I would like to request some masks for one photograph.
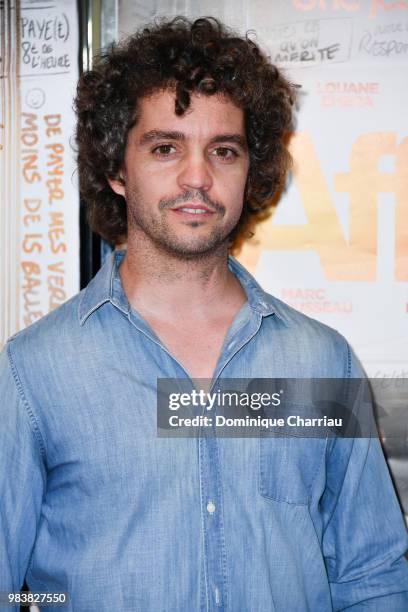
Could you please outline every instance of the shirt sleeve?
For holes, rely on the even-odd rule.
[[[334,441],[328,465],[326,491],[321,501],[325,523],[323,541],[323,548],[330,585],[334,611],[349,610],[353,612],[382,612],[387,609],[396,612],[406,612],[408,608],[408,563],[404,555],[408,547],[407,532],[379,439],[375,437],[338,438]],[[365,376],[353,355],[352,377]]]
[[[3,598],[6,592],[17,592],[22,587],[35,541],[41,510],[42,497],[45,486],[45,468],[42,460],[35,420],[25,400],[18,374],[9,358],[8,344],[0,354],[0,590]],[[9,611],[19,609],[0,603],[0,609]]]

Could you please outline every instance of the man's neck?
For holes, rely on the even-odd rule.
[[[227,246],[220,248],[213,253],[197,258],[182,259],[151,246],[146,249],[146,245],[134,245],[129,242],[127,251],[120,267],[120,273],[124,290],[131,305],[142,314],[162,320],[191,320],[193,316],[197,320],[208,320],[219,317],[225,311],[237,310],[247,298],[237,278],[228,269],[228,253]]]

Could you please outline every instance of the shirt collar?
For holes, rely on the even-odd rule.
[[[119,273],[119,266],[124,256],[125,251],[113,251],[99,271],[84,290],[78,308],[78,314],[80,325],[83,325],[90,315],[106,302],[110,302],[121,310],[124,314],[129,315],[131,308],[123,289]]]
[[[110,302],[129,317],[131,307],[123,290],[119,272],[119,267],[126,251],[114,251],[82,293],[78,308],[79,325],[83,325],[90,315],[105,303]],[[229,268],[237,277],[246,292],[249,306],[263,317],[274,314],[286,322],[288,318],[283,310],[283,303],[264,291],[251,274],[233,257],[229,255],[228,262]]]
[[[263,316],[276,315],[285,322],[288,322],[285,310],[287,306],[263,290],[259,284],[246,268],[239,263],[234,257],[229,256],[228,261],[229,268],[239,280],[247,295],[248,302],[251,308]]]

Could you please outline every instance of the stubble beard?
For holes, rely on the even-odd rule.
[[[206,235],[194,236],[194,229],[200,225],[200,221],[190,221],[191,235],[181,237],[171,228],[165,217],[167,209],[191,198],[191,192],[187,192],[176,198],[168,200],[160,200],[158,208],[158,216],[149,216],[144,212],[150,208],[142,200],[138,189],[132,188],[127,191],[128,235],[142,233],[156,248],[174,259],[184,260],[197,260],[223,253],[227,254],[231,236],[240,219],[232,219],[228,226],[215,226]],[[215,202],[200,194],[198,201],[200,201],[210,206],[221,219],[225,213],[225,208],[220,202]]]

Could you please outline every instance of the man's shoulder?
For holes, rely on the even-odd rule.
[[[87,326],[83,325],[88,316],[109,300],[110,279],[113,260],[111,257],[90,281],[86,287],[58,307],[47,314],[37,321],[12,336],[8,341],[9,351],[30,350],[39,356],[43,355],[69,352],[75,349],[78,342],[85,341],[87,336]]]
[[[302,313],[273,295],[265,291],[251,273],[233,257],[229,257],[229,265],[245,288],[251,307],[264,316],[267,315],[265,328],[270,330],[276,338],[277,333],[284,343],[296,345],[300,351],[302,348],[329,349],[337,355],[347,353],[348,344],[344,337],[336,330],[325,324]]]
[[[279,333],[280,341],[285,353],[300,363],[308,370],[310,364],[311,371],[319,371],[321,376],[349,376],[351,371],[354,356],[348,342],[340,332],[326,324],[319,321],[299,311],[272,295],[266,294],[273,308],[274,317],[270,317],[271,332],[275,335]]]

